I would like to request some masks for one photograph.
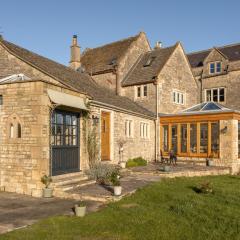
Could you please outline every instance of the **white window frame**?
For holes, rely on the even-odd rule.
[[[215,88],[205,89],[204,93],[205,91],[205,100],[206,102],[209,101],[207,98],[207,92],[210,91],[211,91],[210,98],[210,101],[215,102],[222,103],[226,102],[226,88],[224,87],[217,87],[219,88]],[[221,90],[224,89],[224,101],[220,101],[220,90]],[[213,91],[216,90],[217,90],[217,101],[213,101]]]
[[[186,99],[186,93],[183,92],[178,90],[173,90],[172,97],[173,104],[174,103],[180,105],[185,105]]]
[[[139,86],[135,86],[135,98],[138,99],[147,98],[148,96],[148,85],[137,85]],[[144,94],[144,89],[146,86],[146,97]],[[138,89],[140,89],[140,96],[138,96]]]
[[[215,62],[210,62],[209,65],[209,74],[214,74],[223,72],[222,71],[222,62],[221,61],[217,61]],[[217,71],[217,66],[219,62],[220,64],[220,71]],[[211,72],[211,67],[212,63],[214,66],[213,70],[215,71]]]
[[[140,137],[143,139],[149,139],[150,137],[150,130],[149,123],[144,122],[140,122]]]
[[[126,120],[125,123],[125,136],[128,138],[132,138],[134,135],[134,131],[133,120]]]

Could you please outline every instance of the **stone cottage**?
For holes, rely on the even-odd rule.
[[[204,91],[207,91],[207,75],[203,74],[205,65],[200,66],[195,61],[194,54],[186,55],[182,46],[179,42],[172,46],[163,48],[159,42],[152,50],[145,34],[141,32],[135,36],[92,49],[87,49],[81,54],[76,35],[72,38],[70,65],[69,67],[60,64],[0,38],[0,186],[2,190],[40,196],[42,187],[40,180],[41,176],[45,174],[54,176],[80,172],[89,168],[90,160],[87,138],[93,134],[99,151],[96,158],[107,163],[116,164],[120,161],[126,161],[130,158],[141,156],[149,161],[158,160],[161,153],[166,154],[171,149],[176,149],[177,154],[182,156],[178,150],[183,142],[186,147],[185,160],[210,157],[213,151],[208,150],[204,156],[200,154],[205,148],[201,144],[205,139],[209,150],[211,135],[206,132],[199,134],[194,147],[191,141],[191,126],[192,120],[188,118],[182,125],[179,119],[190,113],[182,113],[202,101]],[[222,111],[216,122],[223,121],[215,128],[215,133],[222,131],[219,141],[218,146],[232,138],[234,144],[228,146],[234,159],[234,170],[239,166],[238,153],[238,114],[233,104],[228,108],[217,107]],[[215,55],[217,60],[222,59],[222,69],[232,69],[231,64],[232,58],[218,49],[214,49],[207,55],[206,66],[212,68],[211,64]],[[201,133],[201,122],[207,122],[210,132],[213,127],[208,121],[207,114],[196,126],[196,131]],[[216,159],[226,158],[221,152],[211,157]],[[220,75],[217,71],[212,77],[226,77],[226,73]],[[233,166],[232,158],[223,165]],[[197,112],[191,111],[191,115],[198,116],[201,109]],[[173,120],[170,115],[182,115]],[[220,68],[216,62],[215,71]],[[225,111],[232,113],[226,117]],[[221,99],[221,90],[217,99]],[[209,101],[214,101],[216,97],[212,97]],[[123,143],[123,152],[119,151]],[[212,89],[211,96],[216,96]],[[237,72],[233,72],[237,78]],[[195,148],[197,152],[192,154]]]

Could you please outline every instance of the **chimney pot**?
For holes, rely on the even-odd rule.
[[[157,41],[155,45],[155,49],[163,48],[162,47],[162,42],[161,41]]]

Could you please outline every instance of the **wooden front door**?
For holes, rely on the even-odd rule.
[[[101,160],[103,161],[110,160],[110,113],[108,112],[102,112],[101,115]]]

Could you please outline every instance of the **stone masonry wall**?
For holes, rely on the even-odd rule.
[[[0,157],[1,166],[0,173],[0,179],[1,189],[6,191],[26,194],[35,196],[39,196],[42,185],[40,182],[40,178],[44,173],[48,173],[49,165],[48,166],[49,150],[48,123],[49,121],[49,109],[43,97],[43,84],[40,82],[28,82],[26,83],[6,84],[0,86],[0,94],[3,95],[3,105],[1,106],[0,115],[1,122],[0,129]],[[17,138],[16,126],[17,122],[21,124],[21,138]],[[12,123],[14,126],[14,135],[12,139],[10,136],[10,127]]]
[[[159,92],[160,99],[159,112],[164,113],[175,113],[194,105],[198,103],[199,95],[198,87],[189,67],[187,61],[185,57],[182,49],[179,45],[163,69],[159,76],[159,84],[160,84],[159,88],[160,94]],[[173,103],[173,90],[178,90],[185,93],[186,99],[185,104],[183,105]]]

